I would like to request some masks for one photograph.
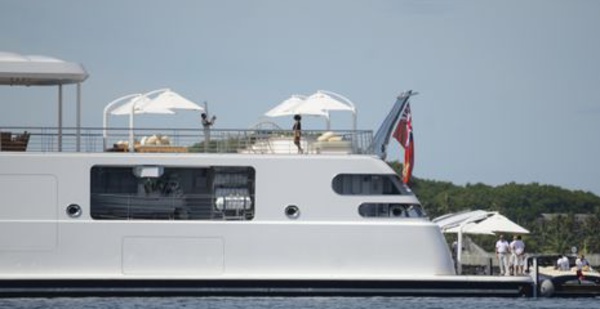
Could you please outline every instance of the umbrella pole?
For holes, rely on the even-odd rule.
[[[129,152],[134,152],[135,148],[134,147],[134,136],[133,132],[134,114],[135,108],[137,101],[132,104],[131,111],[129,115]]]
[[[80,153],[81,135],[81,83],[77,83],[77,109],[76,114],[77,112],[76,127],[77,125],[76,132],[77,139],[76,142],[76,151]]]
[[[59,84],[58,93],[59,108],[58,109],[58,151],[62,153],[62,138],[63,120],[62,116],[63,112],[63,91],[62,84]]]
[[[105,110],[103,116],[103,151],[106,151],[107,147],[107,131],[108,119],[106,109]]]
[[[461,224],[458,232],[457,251],[456,258],[457,270],[457,274],[460,275],[462,274],[462,257],[461,259],[462,251],[462,241],[463,243],[462,236],[462,231],[464,224],[465,223]]]

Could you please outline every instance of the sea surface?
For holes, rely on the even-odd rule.
[[[407,308],[430,309],[450,308],[455,309],[484,309],[491,308],[514,309],[546,308],[569,309],[591,309],[600,308],[600,298],[466,298],[416,297],[286,297],[275,298],[271,297],[205,297],[201,298],[185,297],[154,298],[147,297],[145,298],[64,298],[0,299],[0,308],[4,309],[11,308],[99,308],[151,309],[156,308],[201,308],[212,309],[247,308],[284,309],[306,308],[325,309],[398,309]]]

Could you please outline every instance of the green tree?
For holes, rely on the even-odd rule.
[[[499,212],[531,231],[525,238],[529,252],[561,253],[570,250],[571,246],[575,246],[589,253],[600,253],[600,197],[590,192],[568,190],[557,186],[538,184],[540,183],[520,184],[513,182],[497,186],[491,186],[480,183],[459,186],[449,182],[422,179],[414,176],[409,185],[419,199],[422,205],[431,218],[458,211],[481,209]],[[494,237],[474,237],[477,242],[481,241],[484,248],[493,247]],[[402,163],[395,161],[388,164],[401,176]],[[589,216],[574,216],[582,214]],[[543,214],[547,214],[544,219]]]

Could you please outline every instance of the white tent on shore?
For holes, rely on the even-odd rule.
[[[439,226],[443,233],[456,233],[458,237],[457,246],[457,256],[456,254],[458,273],[460,274],[462,269],[461,265],[462,245],[462,234],[476,234],[495,235],[504,233],[515,234],[530,234],[528,230],[515,223],[506,217],[495,211],[474,210],[476,211],[470,211],[444,215],[431,220]]]

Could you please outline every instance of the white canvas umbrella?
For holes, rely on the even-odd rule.
[[[110,111],[110,115],[128,115],[132,114],[132,109],[134,114],[174,114],[174,112],[168,108],[167,108],[153,104],[150,104],[153,102],[147,96],[140,94],[136,94],[131,97],[122,105]]]
[[[145,94],[135,94],[122,97],[113,101],[106,106],[104,111],[105,115],[105,129],[107,124],[106,115],[109,112],[114,115],[129,115],[129,148],[132,153],[134,149],[134,138],[133,134],[134,120],[134,114],[175,114],[172,110],[152,104],[152,101],[149,96],[156,93],[164,91],[164,89],[152,91]],[[110,111],[113,106],[123,101],[126,101],[123,105]],[[106,137],[105,135],[104,147],[106,147]]]
[[[301,104],[305,101],[306,97],[302,95],[292,95],[291,97],[285,100],[278,105],[273,108],[265,113],[264,115],[268,117],[275,117],[288,116],[298,114],[295,108]],[[327,116],[327,113],[323,111],[318,111],[313,115],[320,116]]]
[[[439,225],[443,232],[454,233],[448,230],[457,226],[461,223],[465,221],[470,221],[477,220],[477,218],[482,219],[489,216],[489,212],[484,210],[474,210],[472,211],[465,211],[457,213],[452,213],[441,216],[433,219],[432,221],[438,225]]]
[[[348,99],[341,95],[328,91],[320,90],[308,97],[306,97],[295,95],[281,103],[281,104],[268,111],[265,115],[269,117],[274,117],[294,115],[296,114],[305,115],[322,116],[326,118],[327,122],[327,129],[330,129],[329,115],[330,111],[351,111],[353,114],[353,129],[356,130],[356,110],[353,103]]]
[[[304,103],[306,99],[306,97],[302,95],[292,95],[291,97],[285,100],[278,105],[273,108],[265,113],[264,115],[268,117],[276,117],[289,116],[298,114],[303,115],[316,116],[325,117],[327,124],[328,129],[329,127],[329,114],[325,111],[321,110],[317,110],[305,112],[301,112],[297,110],[298,106]]]
[[[265,116],[270,117],[279,117],[295,115],[300,114],[298,115],[319,116],[329,118],[329,115],[326,111],[318,109],[302,111],[298,109],[306,100],[306,96],[295,94],[285,100],[265,113]]]
[[[461,261],[462,249],[462,236],[464,233],[471,234],[483,234],[492,235],[499,233],[527,234],[530,232],[497,212],[493,212],[478,210],[477,211],[467,212],[437,218],[432,220],[438,224],[444,233],[457,233],[457,265],[459,275],[462,269]]]
[[[351,106],[338,100],[327,94],[322,91],[317,91],[316,93],[306,98],[302,105],[297,108],[300,110],[312,111],[315,110],[330,111],[334,110],[343,111],[353,111],[355,110],[354,106]]]
[[[462,231],[464,232],[474,234],[494,233],[495,234],[499,233],[522,234],[529,234],[530,232],[526,229],[517,224],[506,217],[498,213],[496,213],[489,217],[466,229]]]
[[[491,235],[495,235],[493,232],[481,230],[471,230],[479,223],[473,222],[468,222],[463,225],[454,226],[454,227],[444,230],[442,231],[445,233],[457,233],[455,234],[462,233],[474,234]]]
[[[302,113],[308,113],[318,111],[324,111],[329,115],[329,111],[350,111],[353,115],[353,130],[356,130],[356,109],[353,103],[345,97],[331,91],[319,90],[314,94],[306,98],[304,102],[295,109]],[[329,122],[328,127],[329,129]]]
[[[162,93],[161,93],[151,100],[150,105],[156,108],[177,109],[194,110],[204,112],[205,110],[204,108],[184,97],[175,92],[174,92],[169,89],[164,89]]]
[[[180,109],[204,111],[204,109],[193,102],[174,92],[167,88],[151,91],[143,95],[139,94],[125,96],[109,103],[105,109],[105,115],[111,106],[123,100],[127,99],[126,103],[112,110],[110,113],[114,115],[129,115],[130,120],[129,129],[129,145],[131,152],[134,148],[134,139],[133,132],[134,114],[174,114],[174,109]],[[105,128],[107,122],[105,120]]]

